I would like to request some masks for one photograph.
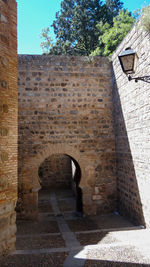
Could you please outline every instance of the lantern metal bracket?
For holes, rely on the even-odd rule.
[[[131,81],[131,80],[135,80],[135,82],[138,82],[139,80],[143,81],[147,83],[150,83],[150,75],[139,77],[131,77],[131,75],[128,75],[128,80]]]

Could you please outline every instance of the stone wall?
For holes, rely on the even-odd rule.
[[[63,188],[67,188],[71,187],[72,171],[71,159],[68,156],[60,154],[55,154],[44,160],[44,162],[40,165],[39,170],[40,183],[43,190],[44,189],[52,189]]]
[[[37,208],[37,193],[40,187],[38,173],[39,167],[44,160],[53,154],[65,154],[75,159],[80,166],[82,175],[80,185],[83,192],[83,196],[84,214],[95,214],[101,212],[108,212],[116,209],[116,187],[115,164],[115,147],[113,126],[112,119],[112,75],[110,62],[105,57],[95,57],[93,61],[87,57],[55,56],[46,56],[20,55],[19,58],[19,159],[19,188],[22,205],[21,214],[25,217],[35,217]]]
[[[5,1],[0,0],[0,255],[4,254],[8,252],[14,248],[15,240],[16,227],[15,223],[16,215],[14,210],[15,208],[17,197],[17,47],[16,24],[16,1],[13,0]]]
[[[114,54],[113,57],[114,77],[116,81],[114,88],[114,103],[115,111],[114,115],[115,119],[116,141],[117,167],[117,178],[118,200],[118,204],[120,213],[127,216],[139,224],[145,224],[148,228],[150,225],[150,181],[149,177],[150,171],[150,84],[139,80],[137,84],[133,81],[129,82],[126,76],[122,71],[118,60],[118,56],[125,48],[130,47],[137,52],[139,59],[137,70],[134,77],[141,76],[150,75],[150,35],[141,31],[138,27],[135,26],[123,41]]]

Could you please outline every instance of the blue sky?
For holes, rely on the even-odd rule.
[[[47,27],[52,24],[52,23],[55,18],[55,14],[58,10],[59,12],[61,0],[17,0],[18,6],[18,53],[21,54],[41,54],[42,52],[41,48],[40,47],[41,40],[39,37],[42,28]],[[144,5],[145,1],[141,0],[122,0],[124,4],[124,8],[126,8],[130,11],[141,8]],[[51,38],[54,38],[53,34]]]

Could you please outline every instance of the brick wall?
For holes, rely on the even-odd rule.
[[[42,188],[44,189],[48,189],[48,188],[52,189],[61,188],[68,188],[71,186],[72,170],[71,160],[68,156],[60,154],[56,154],[44,160],[44,162],[40,165],[39,169],[40,183]]]
[[[133,80],[129,82],[126,76],[122,71],[118,60],[118,56],[125,48],[130,47],[137,52],[139,59],[137,70],[134,76],[139,76],[150,75],[150,38],[149,34],[142,32],[136,25],[126,37],[113,55],[113,60],[114,76],[116,83],[114,86],[114,103],[115,111],[114,115],[115,119],[116,139],[117,169],[117,178],[118,200],[119,211],[124,215],[126,215],[139,224],[145,224],[148,228],[150,225],[150,181],[149,177],[150,171],[150,83],[140,81],[136,84]]]
[[[65,154],[72,157],[77,161],[81,168],[82,176],[80,185],[83,191],[84,214],[92,214],[111,211],[115,208],[116,191],[114,134],[112,120],[112,80],[111,65],[107,59],[103,57],[95,57],[93,61],[87,57],[55,56],[46,56],[20,55],[19,58],[19,156],[19,189],[23,204],[21,211],[24,217],[36,216],[37,204],[37,192],[40,188],[38,174],[38,168],[44,160],[53,154]]]
[[[14,249],[15,240],[15,236],[16,230],[15,221],[16,215],[14,211],[16,203],[17,195],[17,47],[16,24],[16,1],[13,0],[5,1],[0,0],[0,254],[4,254],[10,250]]]

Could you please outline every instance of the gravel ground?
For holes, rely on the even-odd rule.
[[[95,261],[94,260],[94,259],[100,261],[106,261],[106,264],[110,264],[111,263],[113,265],[107,265],[110,266],[134,266],[134,264],[149,264],[145,266],[150,266],[149,263],[150,263],[148,258],[144,257],[143,256],[137,248],[133,246],[114,246],[116,247],[102,248],[89,251],[87,255],[87,259]],[[91,265],[85,265],[85,267],[89,266]],[[118,264],[123,264],[121,265],[116,265]],[[128,265],[128,264],[132,264],[133,265]],[[99,265],[102,266],[104,265]],[[87,261],[88,264],[88,260]]]
[[[132,231],[125,231],[124,227],[134,227],[131,223],[117,214],[112,214],[101,216],[89,216],[85,218],[82,218],[75,216],[74,212],[69,212],[75,210],[75,200],[71,191],[67,190],[57,190],[56,195],[58,205],[63,217],[64,226],[59,228],[62,230],[61,234],[58,226],[59,222],[58,217],[52,209],[50,191],[46,191],[42,190],[39,195],[39,216],[38,221],[18,221],[17,224],[17,243],[16,241],[17,250],[23,250],[18,252],[18,254],[10,255],[2,262],[0,262],[0,267],[63,267],[63,264],[70,252],[63,252],[73,249],[75,236],[82,246],[78,248],[78,252],[74,251],[73,256],[68,267],[73,267],[71,262],[74,262],[74,255],[80,257],[75,259],[77,263],[80,263],[79,258],[83,263],[85,259],[84,267],[150,267],[150,252],[149,254],[150,243],[141,243],[150,240],[150,233],[136,229]],[[62,233],[69,241],[71,245],[67,246],[62,237]],[[66,222],[72,232],[71,237],[73,241],[70,239],[68,227],[65,228]],[[113,229],[117,229],[113,232],[109,231],[103,231],[100,229]],[[95,230],[92,232],[85,232],[85,231]],[[74,233],[80,231],[83,233]],[[98,246],[93,246],[98,244]]]
[[[99,229],[98,225],[94,221],[87,218],[78,218],[75,220],[67,220],[67,222],[71,230],[71,231],[75,232],[79,231],[83,231],[92,230]]]
[[[8,256],[5,260],[5,262],[1,262],[0,265],[2,267],[63,267],[63,264],[65,260],[68,255],[68,253],[53,253],[49,254],[31,255],[18,255]]]
[[[49,213],[53,212],[52,208],[50,204],[51,203],[41,203],[43,202],[39,203],[38,209],[39,213],[44,213],[47,212],[45,213],[51,212]]]
[[[16,248],[16,249],[21,250],[32,249],[55,248],[59,248],[66,247],[65,243],[61,235],[57,235],[59,236],[43,236],[32,238],[34,237],[26,237],[20,238],[22,237],[17,237]]]
[[[96,260],[87,260],[84,266],[85,267],[149,267],[150,265],[144,264],[132,263],[118,262],[108,261],[98,260],[100,261]]]
[[[129,227],[133,227],[133,224],[132,224],[128,221],[120,216],[121,215],[107,214],[109,215],[99,216],[89,216],[85,218],[78,218],[75,220],[67,220],[67,222],[70,228],[73,232],[84,231],[101,229],[105,229],[120,228]]]
[[[114,242],[118,242],[117,241],[114,237],[109,237],[111,236],[107,235],[107,232],[100,232],[95,233],[91,233],[81,234],[77,234],[76,236],[78,240],[82,246],[90,245],[103,244],[109,244]]]
[[[71,200],[70,199],[69,197],[68,199],[66,199],[58,200],[58,205],[61,212],[68,211],[73,211],[74,210],[75,212],[75,202]]]
[[[17,234],[20,235],[30,234],[35,235],[33,234],[50,233],[56,233],[60,232],[57,223],[54,221],[37,222],[27,221],[19,221],[17,224]]]
[[[133,227],[133,224],[131,223],[127,220],[118,214],[116,214],[110,213],[112,214],[103,215],[99,215],[92,217],[94,216],[89,216],[89,219],[94,220],[100,229],[101,228],[107,229],[118,228],[129,227]]]

